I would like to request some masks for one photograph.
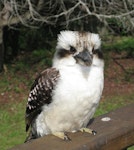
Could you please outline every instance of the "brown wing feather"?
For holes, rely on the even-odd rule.
[[[26,121],[26,130],[27,132],[32,122],[37,116],[41,111],[42,110],[42,106],[50,104],[52,100],[52,91],[54,88],[58,79],[59,79],[59,71],[54,68],[50,68],[45,70],[35,79],[35,81],[32,86],[30,91],[26,108],[26,113],[25,117]]]

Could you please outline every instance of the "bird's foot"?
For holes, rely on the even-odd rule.
[[[66,141],[70,141],[71,140],[66,133],[62,132],[55,132],[51,134],[61,139]]]
[[[82,128],[78,131],[90,133],[91,134],[96,135],[98,133],[96,131],[88,128]]]

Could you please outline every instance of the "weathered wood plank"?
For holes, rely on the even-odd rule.
[[[70,133],[68,134],[69,136],[72,140],[68,142],[63,141],[51,135],[46,136],[42,138],[35,140],[29,143],[23,144],[9,150],[34,150],[32,149],[42,150],[46,149],[47,150],[94,150],[120,150],[132,145],[134,145],[134,103],[132,104],[124,107],[98,117],[93,120],[92,119],[92,123],[90,123],[88,127],[93,129],[97,131],[97,135],[91,135],[87,133],[83,133],[79,132],[75,133]],[[108,121],[102,121],[102,118],[106,118],[104,117],[108,117],[111,119]]]

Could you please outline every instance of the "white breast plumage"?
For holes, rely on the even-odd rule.
[[[85,78],[84,72],[81,72],[81,68],[76,65],[76,66],[69,67],[64,67],[64,68],[60,70],[60,78],[56,88],[54,92],[53,93],[53,102],[49,107],[48,109],[46,105],[45,108],[38,118],[37,125],[37,131],[41,136],[58,131],[67,131],[72,132],[86,126],[88,122],[92,117],[97,107],[102,93],[103,85],[103,68],[100,68],[96,66],[92,66],[91,68],[88,68],[88,76],[89,77]],[[43,122],[42,119],[42,115],[45,116]],[[42,129],[43,127],[45,132],[42,133]]]

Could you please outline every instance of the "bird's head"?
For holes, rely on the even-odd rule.
[[[62,59],[69,58],[75,61],[75,63],[85,66],[90,66],[92,62],[93,58],[93,56],[98,54],[99,57],[101,57],[100,49],[101,41],[98,34],[94,34],[89,32],[85,32],[71,31],[61,31],[58,37],[57,48],[56,46],[57,51],[56,52],[56,56],[58,59]]]

